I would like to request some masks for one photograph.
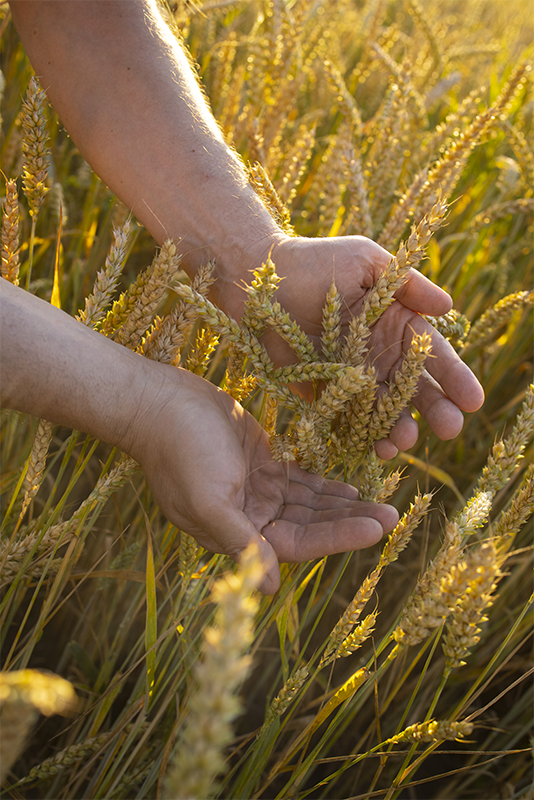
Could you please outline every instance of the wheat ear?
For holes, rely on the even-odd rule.
[[[1,276],[15,285],[19,284],[19,211],[18,194],[15,180],[6,179],[6,195],[3,213],[1,236]]]

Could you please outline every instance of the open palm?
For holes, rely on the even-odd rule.
[[[263,591],[274,592],[279,584],[278,562],[300,562],[335,553],[366,547],[376,542],[397,523],[398,515],[393,507],[359,501],[355,487],[306,472],[295,463],[286,465],[272,459],[267,435],[256,420],[228,395],[208,382],[182,370],[154,363],[158,414],[151,405],[136,419],[130,452],[142,466],[160,508],[171,522],[194,537],[208,550],[227,554],[236,560],[250,542],[255,541],[260,547],[266,570]]]

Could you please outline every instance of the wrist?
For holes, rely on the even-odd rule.
[[[210,299],[229,315],[238,320],[242,317],[246,294],[243,289],[243,284],[250,284],[253,278],[253,272],[271,257],[276,262],[276,252],[290,237],[281,230],[266,211],[273,225],[266,225],[262,227],[251,225],[246,232],[233,231],[225,237],[215,263],[215,280],[210,293]]]

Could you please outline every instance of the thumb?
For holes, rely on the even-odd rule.
[[[237,508],[227,507],[219,507],[216,520],[210,521],[208,534],[218,543],[220,551],[228,555],[239,564],[241,556],[250,544],[256,544],[263,569],[263,575],[257,587],[262,593],[272,595],[277,591],[280,585],[280,573],[278,560],[275,552],[270,544],[255,527],[244,513]]]

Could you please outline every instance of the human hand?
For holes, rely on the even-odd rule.
[[[249,543],[257,542],[265,567],[265,576],[261,589],[266,593],[275,593],[280,581],[278,562],[301,562],[335,553],[364,548],[375,543],[395,526],[399,516],[392,506],[359,501],[357,489],[347,484],[328,480],[300,468],[296,463],[283,464],[272,459],[267,435],[258,422],[226,393],[196,375],[166,365],[149,362],[154,368],[139,411],[132,421],[122,447],[141,464],[159,507],[170,522],[191,535],[209,551],[227,554],[236,560]]]
[[[415,333],[432,333],[432,351],[413,403],[439,438],[450,439],[458,435],[463,425],[462,411],[474,412],[482,405],[484,397],[482,388],[473,373],[461,360],[452,347],[420,314],[435,316],[448,312],[452,305],[450,296],[413,268],[408,274],[406,282],[396,293],[396,299],[373,326],[369,344],[368,360],[377,370],[377,379],[382,387],[393,380]],[[390,253],[365,237],[351,236],[319,239],[287,238],[273,246],[272,256],[278,275],[284,278],[277,291],[277,299],[311,338],[319,352],[323,309],[326,295],[333,278],[344,303],[342,314],[343,334],[347,333],[350,320],[361,311],[363,299],[389,261]],[[376,453],[383,458],[393,458],[400,449],[405,450],[415,444],[418,432],[417,423],[406,408],[386,439],[376,442]],[[276,364],[294,363],[295,354],[274,332],[268,330],[262,339]]]

